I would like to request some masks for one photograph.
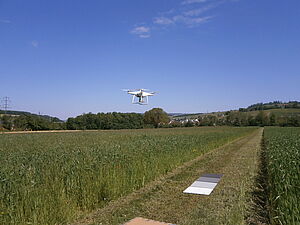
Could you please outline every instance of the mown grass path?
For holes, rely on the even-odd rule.
[[[106,224],[113,225],[121,224],[135,217],[140,217],[177,224],[195,225],[198,224],[246,224],[246,220],[250,217],[251,195],[255,185],[254,183],[258,168],[260,144],[262,136],[263,129],[259,128],[253,133],[203,155],[187,163],[141,189],[127,196],[112,202],[107,206],[94,212],[88,216],[73,224],[75,225],[92,224]],[[197,195],[183,194],[182,191],[187,187],[203,173],[219,173],[224,175],[215,189],[210,196],[201,196]]]

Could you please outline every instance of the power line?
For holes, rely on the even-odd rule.
[[[7,96],[5,96],[2,100],[2,106],[4,110],[4,114],[7,114],[7,112],[10,107],[9,105],[11,101],[9,97]]]

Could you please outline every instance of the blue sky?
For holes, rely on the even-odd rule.
[[[258,102],[300,100],[299,84],[300,80],[300,0],[132,0],[128,1],[118,0],[0,0],[0,77],[1,87],[0,96],[9,96],[12,100],[11,105],[13,109],[53,115],[63,119],[88,112],[143,112],[154,107],[161,107],[168,112],[201,112],[225,110],[248,106]],[[134,105],[130,104],[130,96],[120,90],[123,88],[147,88],[160,93],[150,99],[150,104],[146,106]]]

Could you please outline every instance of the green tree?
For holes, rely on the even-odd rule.
[[[3,128],[8,129],[6,130],[11,130],[13,127],[13,118],[11,116],[5,115],[3,116],[2,116],[1,120]]]
[[[144,117],[144,123],[146,124],[150,124],[154,126],[156,128],[163,124],[165,124],[169,122],[170,120],[168,114],[160,108],[154,108],[150,110],[145,112]]]
[[[269,122],[271,126],[275,126],[276,124],[276,115],[273,113],[272,112],[269,116]]]
[[[261,126],[265,126],[269,124],[269,119],[266,113],[267,112],[265,112],[261,110],[257,115],[255,119],[256,119],[257,125]]]
[[[73,129],[71,130],[78,129],[76,130],[93,129],[138,129],[143,128],[143,116],[142,114],[134,113],[121,113],[113,112],[111,113],[102,113],[94,114],[90,113],[81,115],[76,117],[77,118],[68,118],[66,125],[67,129]]]

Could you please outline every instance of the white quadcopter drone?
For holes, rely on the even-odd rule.
[[[122,90],[127,92],[127,93],[132,95],[132,104],[148,105],[148,98],[149,96],[153,96],[156,92],[146,92],[150,90],[146,89],[138,89],[134,90],[124,89]],[[134,99],[137,98],[137,101]]]

